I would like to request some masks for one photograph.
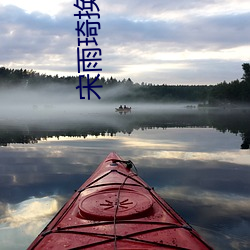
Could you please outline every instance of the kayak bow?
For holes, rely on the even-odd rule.
[[[150,187],[132,169],[134,166],[131,161],[125,161],[115,153],[110,153],[91,176],[74,194],[71,198],[37,237],[28,249],[116,249],[130,250],[135,249],[190,249],[194,250],[203,249],[212,249],[189,224],[174,211],[172,207],[168,204]]]

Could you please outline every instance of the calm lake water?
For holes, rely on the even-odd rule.
[[[141,177],[151,186],[216,249],[250,249],[250,152],[249,148],[250,136],[250,110],[228,109],[201,110],[197,108],[188,108],[183,105],[145,106],[135,104],[131,113],[121,114],[114,112],[115,105],[90,110],[86,108],[82,110],[69,108],[58,109],[50,105],[26,107],[26,109],[0,110],[3,114],[0,118],[0,233],[1,249],[25,249],[78,187],[87,179],[105,157],[112,151],[117,152],[122,158],[132,160],[136,166]]]

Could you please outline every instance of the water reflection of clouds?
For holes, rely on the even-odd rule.
[[[153,147],[160,150],[166,148],[170,151],[178,148],[183,151],[200,152],[204,151],[215,152],[222,149],[227,150],[231,150],[235,145],[239,145],[242,141],[240,136],[236,136],[228,132],[226,133],[222,133],[214,129],[210,128],[169,128],[165,129],[152,129],[148,132],[143,130],[139,130],[133,131],[133,137],[123,137],[123,143],[124,143],[130,146],[137,145],[147,148],[147,146]]]
[[[51,197],[35,198],[31,198],[20,203],[16,204],[5,204],[4,214],[0,218],[0,235],[1,249],[23,249],[30,244],[37,235],[44,227],[47,223],[47,221],[51,219],[61,206],[60,197],[52,196]]]
[[[192,223],[208,242],[212,242],[216,249],[249,249],[250,245],[250,225],[249,223],[250,217],[249,213],[250,209],[250,198],[237,195],[232,195],[215,192],[203,192],[205,191],[195,192],[188,187],[184,188],[171,188],[167,188],[161,188],[156,191],[178,211],[183,215],[185,219]],[[202,228],[202,225],[206,225],[206,228]]]
[[[248,168],[250,160],[249,151],[236,150],[234,145],[239,145],[241,138],[229,133],[222,133],[213,129],[205,128],[188,128],[184,129],[172,128],[165,129],[134,130],[131,136],[119,132],[115,137],[107,136],[89,136],[85,138],[69,137],[52,138],[38,143],[25,145],[13,144],[6,148],[1,148],[0,154],[1,158],[0,167],[1,171],[0,198],[4,202],[0,204],[1,213],[5,214],[5,222],[1,216],[0,224],[10,227],[6,230],[1,230],[10,240],[10,235],[19,230],[18,235],[22,235],[22,231],[29,230],[31,225],[22,224],[22,218],[26,217],[36,222],[36,217],[32,218],[28,214],[42,201],[47,201],[43,197],[57,194],[69,197],[74,189],[78,188],[110,151],[116,151],[125,159],[131,159],[135,164],[141,177],[150,185],[155,187],[162,196],[178,207],[178,202],[180,203],[181,213],[188,221],[198,225],[208,225],[219,223],[231,229],[231,233],[237,230],[242,231],[244,227],[240,226],[245,216],[248,229],[250,220],[247,216],[250,210],[249,191],[249,183],[250,173]],[[37,216],[41,220],[36,224],[43,223],[43,217],[42,213]],[[39,198],[32,200],[27,200],[32,194]],[[47,206],[39,205],[41,210],[45,211]],[[53,200],[47,200],[53,208]],[[14,220],[20,225],[14,228]],[[236,242],[230,241],[230,244],[239,244]]]
[[[188,204],[192,203],[201,206],[217,207],[219,208],[216,214],[209,214],[210,218],[213,216],[224,216],[229,214],[233,216],[240,216],[243,214],[249,216],[250,206],[250,198],[245,196],[234,194],[225,193],[217,192],[212,192],[199,190],[195,191],[189,187],[178,187],[165,187],[157,188],[157,192],[166,200],[171,199],[178,200],[184,202]]]
[[[41,198],[31,198],[20,203],[16,204],[7,204],[6,208],[5,209],[5,215],[0,219],[0,223],[13,228],[18,227],[25,224],[30,224],[31,222],[40,221],[43,217],[47,217],[52,215],[56,212],[57,212],[59,208],[58,203],[56,197],[45,197]],[[27,233],[31,233],[32,235],[32,231],[26,231]]]
[[[169,151],[165,151],[155,152],[152,156],[156,158],[163,159],[178,159],[189,160],[210,161],[218,161],[231,163],[244,165],[249,166],[250,158],[249,152],[247,151],[233,150],[229,152],[227,151],[222,151],[214,153],[215,152],[189,152]]]

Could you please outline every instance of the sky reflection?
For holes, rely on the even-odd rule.
[[[28,246],[33,238],[37,236],[37,232],[43,229],[47,223],[54,215],[60,208],[62,204],[57,201],[60,201],[60,197],[51,196],[51,197],[36,198],[34,197],[16,204],[5,204],[5,208],[3,213],[0,218],[0,241],[2,245],[3,249],[23,249],[25,245]]]
[[[141,177],[151,186],[168,202],[190,223],[199,229],[206,238],[215,245],[217,249],[246,249],[250,247],[250,214],[249,184],[250,176],[250,170],[249,166],[250,158],[249,151],[239,150],[238,146],[242,138],[228,132],[222,133],[217,130],[209,128],[172,128],[160,129],[134,130],[132,134],[117,133],[116,136],[89,136],[85,138],[63,137],[46,139],[34,144],[12,144],[7,147],[0,147],[0,190],[0,240],[4,249],[22,249],[27,247],[53,215],[72,194],[91,174],[109,152],[115,151],[125,159],[131,159],[135,164]],[[15,235],[15,244],[10,239]]]

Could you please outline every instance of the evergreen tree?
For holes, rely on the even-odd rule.
[[[250,64],[249,63],[245,63],[241,65],[243,66],[242,67],[244,72],[243,77],[242,76],[243,81],[248,82],[250,82]]]

